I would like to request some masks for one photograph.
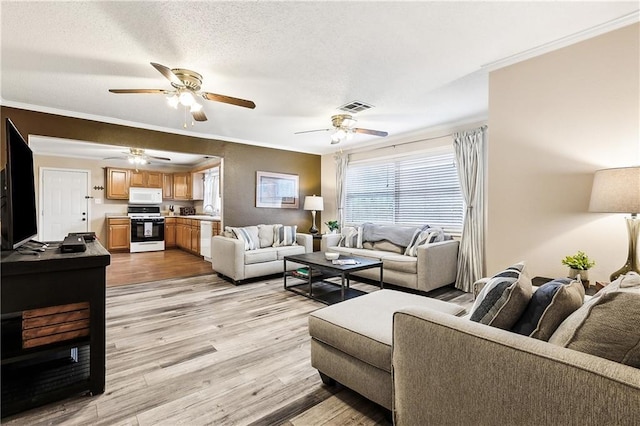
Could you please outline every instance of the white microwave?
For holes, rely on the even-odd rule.
[[[131,187],[129,190],[129,204],[156,204],[158,205],[162,203],[162,188],[149,188]]]

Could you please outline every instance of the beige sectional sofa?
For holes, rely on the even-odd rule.
[[[383,282],[411,289],[426,292],[454,283],[456,279],[459,242],[453,239],[427,244],[417,247],[416,256],[404,255],[404,247],[399,247],[386,241],[370,242],[366,240],[362,241],[363,248],[339,246],[342,236],[341,234],[324,234],[321,243],[322,251],[329,251],[359,257],[372,258],[383,261]],[[353,274],[375,280],[379,280],[377,268],[360,272]]]
[[[311,362],[327,385],[337,381],[393,412],[394,424],[401,425],[574,425],[639,425],[640,418],[640,277],[631,273],[611,284],[591,298],[585,298],[582,282],[558,280],[536,289],[532,287],[522,263],[501,272],[488,281],[467,316],[459,317],[462,307],[418,295],[408,295],[392,290],[382,290],[318,310],[310,315]],[[522,335],[510,330],[530,325],[529,311],[536,314],[531,330]],[[528,294],[530,299],[518,314],[511,305],[521,303],[521,296]],[[540,339],[540,332],[549,336],[549,342]],[[572,303],[575,309],[569,313],[565,308]],[[482,309],[485,303],[492,305],[492,309]],[[547,303],[541,311],[539,301]]]
[[[253,232],[258,238],[253,246],[249,249],[247,243],[236,236],[231,228],[225,229],[223,235],[213,236],[211,242],[211,249],[212,267],[217,273],[230,279],[234,284],[238,284],[245,280],[258,277],[280,273],[284,271],[283,260],[284,256],[308,253],[313,252],[313,238],[310,234],[295,233],[295,243],[292,242],[274,246],[274,237],[269,238],[269,233],[273,234],[275,225],[260,225],[258,226],[242,227]],[[291,262],[287,262],[287,270],[298,269],[301,265]]]

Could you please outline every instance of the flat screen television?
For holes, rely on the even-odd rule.
[[[2,181],[0,185],[2,192],[1,215],[1,242],[2,250],[10,250],[15,249],[37,236],[37,216],[35,190],[34,167],[33,152],[10,119],[6,117],[6,165],[0,174]]]

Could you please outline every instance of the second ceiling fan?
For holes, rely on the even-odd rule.
[[[242,99],[208,92],[200,91],[202,83],[202,76],[198,73],[189,69],[175,68],[171,69],[163,65],[151,61],[151,65],[170,81],[174,89],[109,89],[109,92],[120,94],[163,94],[171,96],[168,101],[170,105],[176,107],[180,104],[188,108],[195,121],[206,121],[207,117],[202,109],[202,105],[197,102],[197,98],[201,97],[206,100],[221,102],[252,109],[255,108],[255,103],[249,100]]]
[[[321,129],[305,131],[295,132],[295,134],[299,134],[323,131],[330,131],[334,130],[334,132],[331,136],[331,144],[336,144],[346,139],[349,139],[353,134],[358,133],[384,137],[388,136],[388,132],[361,128],[352,127],[358,122],[351,115],[345,114],[338,114],[331,117],[333,128]]]

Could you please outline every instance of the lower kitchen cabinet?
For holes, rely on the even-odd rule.
[[[171,217],[165,217],[165,230],[164,234],[165,240],[165,248],[174,248],[177,246],[176,241],[176,222],[177,218]]]
[[[128,251],[130,246],[130,240],[131,230],[130,219],[126,218],[107,218],[107,251]]]
[[[176,218],[175,235],[175,244],[177,247],[197,255],[200,255],[200,222],[199,220],[183,218]]]

